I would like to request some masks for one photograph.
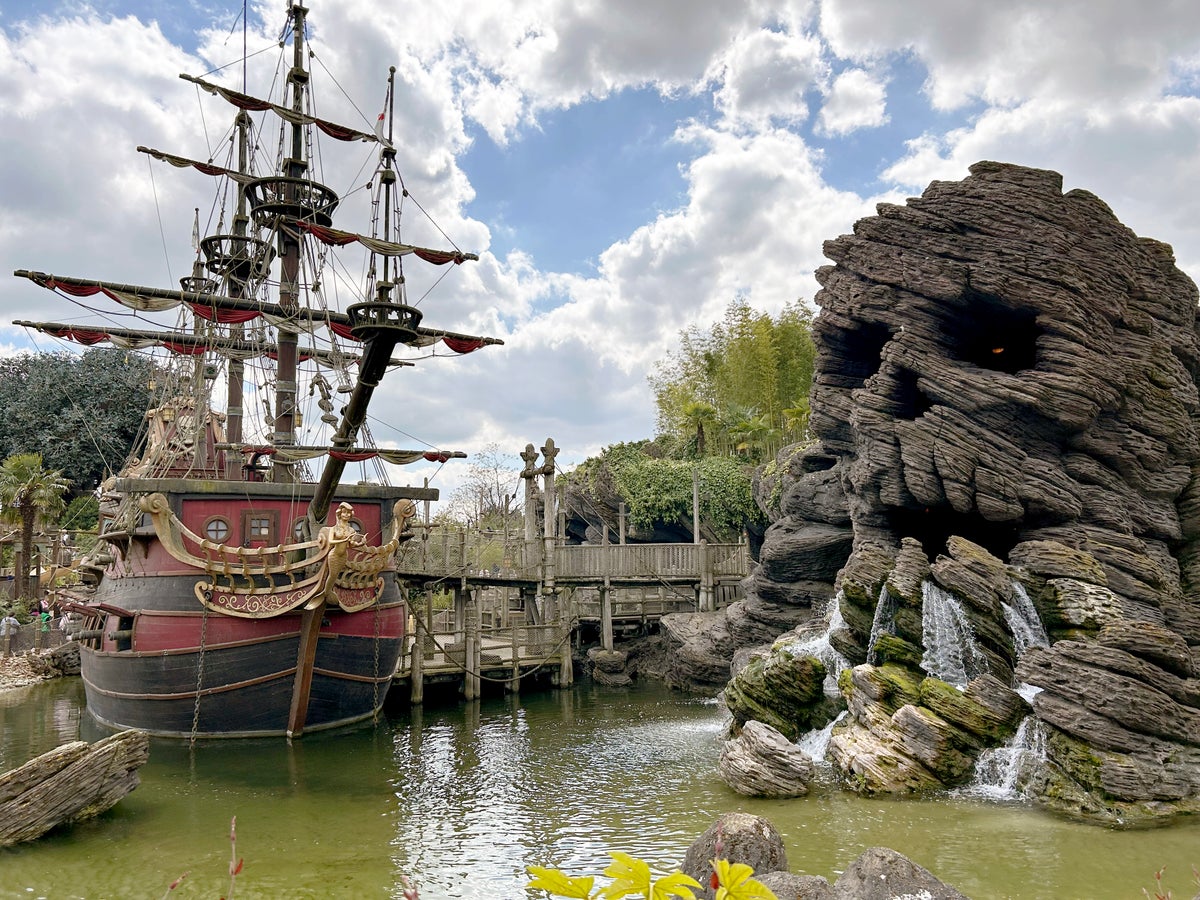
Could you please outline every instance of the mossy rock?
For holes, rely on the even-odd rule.
[[[809,656],[797,657],[783,650],[776,650],[768,655],[754,658],[728,683],[724,691],[724,701],[737,723],[758,720],[773,727],[793,741],[809,730],[813,721],[827,721],[829,710],[823,687],[826,669],[819,659]]]
[[[971,736],[971,741],[981,747],[997,746],[1011,738],[1031,708],[1020,696],[991,676],[983,676],[972,681],[964,691],[937,678],[927,677],[920,683],[920,703]]]
[[[895,635],[885,633],[878,636],[875,643],[871,649],[880,664],[892,663],[915,671],[919,670],[923,654],[923,648]]]
[[[839,679],[839,688],[843,696],[849,699],[859,690],[874,704],[891,714],[906,704],[919,704],[920,676],[904,667],[888,663],[880,666],[861,665],[842,673]]]

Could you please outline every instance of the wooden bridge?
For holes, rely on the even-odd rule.
[[[571,683],[571,643],[585,624],[598,628],[602,648],[613,650],[615,629],[646,626],[666,613],[716,609],[732,598],[737,585],[750,571],[746,544],[627,544],[623,520],[616,543],[609,543],[607,528],[600,544],[574,545],[565,542],[565,519],[557,510],[554,458],[559,450],[547,439],[541,466],[532,444],[523,451],[525,491],[524,528],[521,533],[483,531],[430,524],[427,504],[424,524],[417,524],[415,537],[402,544],[395,556],[398,576],[425,594],[425,610],[414,610],[412,638],[396,677],[409,683],[413,702],[420,702],[425,682],[462,677],[467,698],[478,696],[481,678],[496,678],[516,690],[522,677],[533,671],[549,671],[562,686]],[[537,479],[542,478],[541,503],[535,501]],[[693,533],[699,533],[698,512],[694,512]],[[435,616],[437,605],[447,607]],[[692,506],[698,511],[698,493]]]

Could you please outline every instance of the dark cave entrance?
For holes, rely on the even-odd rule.
[[[897,538],[910,537],[919,541],[925,553],[931,561],[945,552],[948,539],[954,534],[980,545],[1001,560],[1006,560],[1013,547],[1019,542],[1020,522],[989,522],[974,511],[964,514],[944,506],[917,509],[891,508],[887,513],[889,527]]]
[[[1036,365],[1036,343],[1041,331],[1036,321],[1037,315],[1034,310],[1012,307],[998,298],[977,291],[968,291],[962,296],[966,306],[956,310],[955,316],[942,324],[949,343],[950,351],[955,357],[984,369],[1012,374],[1032,368]]]
[[[931,409],[934,404],[930,398],[921,390],[918,384],[918,375],[914,372],[907,369],[898,369],[894,377],[896,385],[893,395],[896,402],[895,418],[904,420],[913,421],[919,418]]]
[[[839,376],[842,387],[855,388],[860,387],[880,369],[883,348],[891,340],[891,332],[885,325],[874,323],[863,323],[856,328],[830,332],[826,338],[834,350],[834,356],[839,364],[837,368],[826,370],[828,374]]]

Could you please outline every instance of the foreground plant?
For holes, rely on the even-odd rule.
[[[527,868],[531,878],[528,888],[544,891],[551,896],[589,900],[619,900],[623,898],[640,897],[646,900],[695,899],[693,891],[703,887],[695,879],[679,871],[654,879],[648,865],[643,861],[621,852],[612,852],[613,861],[601,874],[613,880],[607,886],[595,887],[595,876],[569,876],[559,870],[534,866]],[[753,871],[750,866],[721,859],[712,860],[716,900],[776,900],[775,894],[752,877]]]

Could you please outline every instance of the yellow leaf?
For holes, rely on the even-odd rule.
[[[751,877],[753,873],[752,867],[741,863],[732,863],[724,859],[716,859],[711,862],[720,884],[714,900],[777,900],[772,891]]]
[[[618,851],[610,853],[614,861],[604,870],[603,874],[615,880],[602,893],[604,900],[617,900],[635,894],[644,897],[650,897],[651,872],[648,865],[643,861]]]
[[[673,897],[677,897],[683,900],[696,900],[691,888],[701,889],[702,885],[696,880],[681,872],[676,872],[656,880],[649,900],[669,900]]]
[[[533,877],[526,887],[545,891],[551,895],[579,900],[589,900],[594,880],[593,876],[570,877],[558,870],[534,866],[529,866],[527,872]]]

